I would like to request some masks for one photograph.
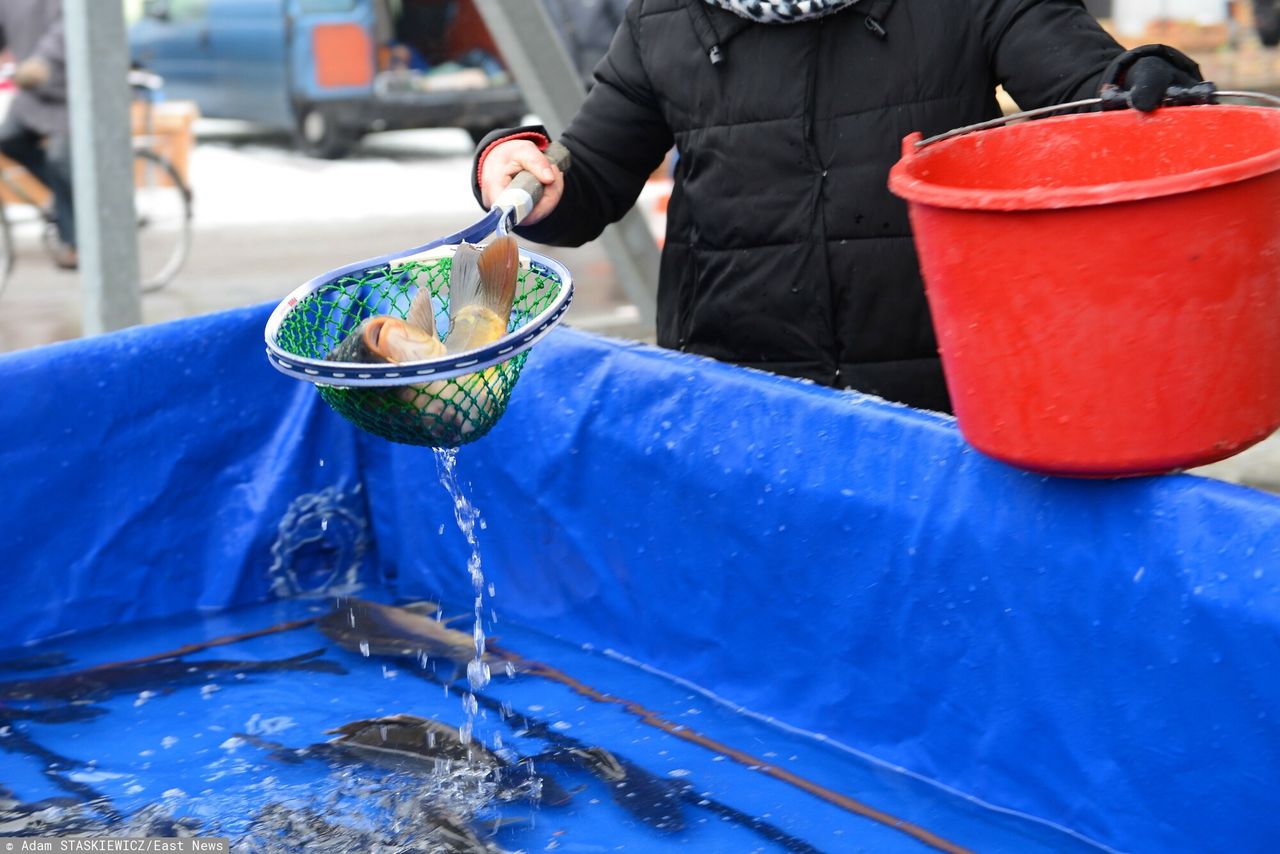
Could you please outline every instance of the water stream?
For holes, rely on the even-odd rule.
[[[455,519],[470,548],[467,567],[474,591],[474,612],[473,635],[476,655],[467,668],[467,679],[471,691],[464,696],[463,704],[466,720],[460,729],[465,741],[469,741],[474,728],[478,708],[475,693],[485,688],[491,680],[490,668],[484,660],[486,641],[483,623],[484,598],[486,591],[477,530],[483,523],[479,512],[463,491],[457,476],[457,449],[435,450],[436,465],[441,482],[453,501]]]

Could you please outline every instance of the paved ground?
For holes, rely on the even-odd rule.
[[[461,131],[418,131],[371,136],[355,156],[338,162],[312,160],[294,153],[285,141],[256,135],[239,125],[204,122],[200,127],[202,141],[193,156],[191,178],[196,197],[196,233],[192,254],[179,279],[162,291],[144,298],[144,322],[157,322],[245,305],[274,302],[311,276],[351,261],[414,246],[462,227],[475,219],[478,212],[467,183],[472,143]],[[19,255],[13,280],[0,298],[0,353],[75,338],[81,333],[78,276],[54,270],[40,247],[38,227],[31,222],[15,226]],[[602,247],[591,245],[575,250],[546,250],[569,265],[578,287],[568,323],[623,337],[645,337],[650,332],[636,322]],[[1280,439],[1278,435],[1249,451],[1199,473],[1280,492]]]

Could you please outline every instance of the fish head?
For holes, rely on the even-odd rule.
[[[432,332],[395,317],[379,315],[366,324],[363,332],[366,346],[370,350],[388,361],[398,363],[420,361],[439,357],[444,351],[443,345]]]

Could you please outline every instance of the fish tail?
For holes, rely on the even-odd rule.
[[[450,313],[454,316],[465,306],[474,305],[488,309],[505,322],[509,318],[515,294],[519,265],[518,243],[514,237],[507,235],[495,239],[480,252],[468,244],[461,245],[455,253],[450,282]]]
[[[478,302],[481,285],[478,261],[480,252],[474,246],[465,242],[457,247],[453,256],[448,282],[449,298],[449,312],[451,316],[456,316],[459,310],[465,306]]]
[[[485,297],[484,305],[492,310],[505,322],[509,319],[515,295],[519,269],[519,252],[516,238],[509,234],[495,239],[481,252],[478,262],[481,282]]]

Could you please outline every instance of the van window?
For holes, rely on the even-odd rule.
[[[301,0],[300,6],[303,12],[334,12],[349,11],[355,8],[356,0]]]
[[[207,0],[168,0],[167,7],[169,19],[176,22],[200,20],[206,17]]]

